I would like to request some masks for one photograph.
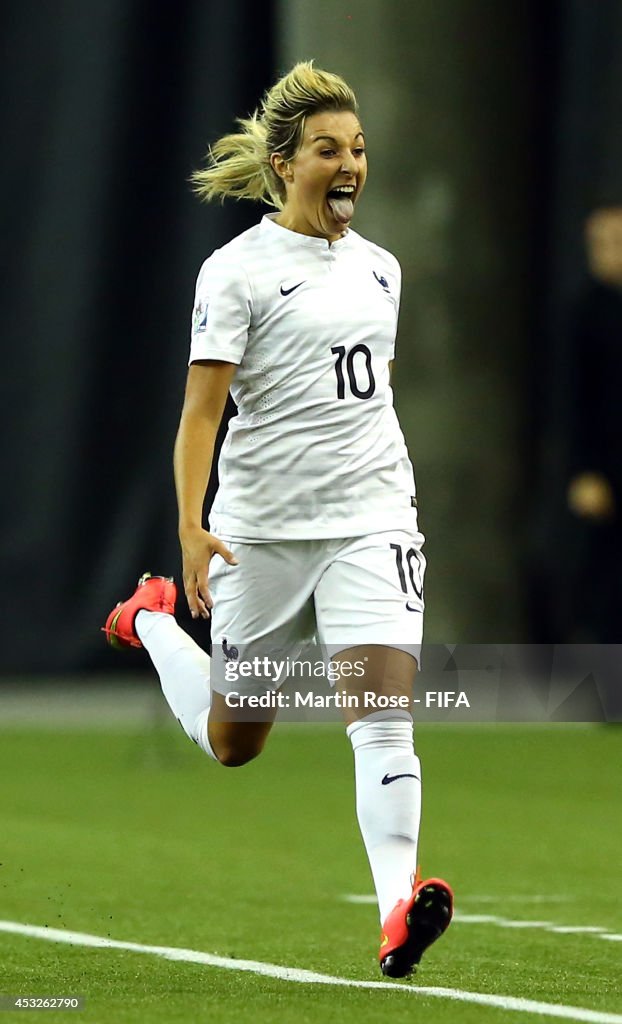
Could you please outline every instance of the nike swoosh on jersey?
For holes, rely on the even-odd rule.
[[[284,289],[282,284],[280,290],[282,296],[286,296],[290,294],[298,288],[305,283],[304,281],[299,283],[288,289]]]
[[[407,773],[399,774],[392,776],[386,773],[382,780],[382,785],[387,785],[397,780],[398,779],[407,777],[414,778],[418,778],[417,776],[411,773]]]
[[[421,610],[420,606],[411,606],[410,602],[406,602],[406,610],[407,610],[411,612],[420,612]]]

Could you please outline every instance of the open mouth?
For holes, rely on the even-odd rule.
[[[354,186],[341,186],[331,189],[327,194],[327,203],[334,218],[339,224],[346,224],[352,219],[354,211],[354,195],[356,190]]]

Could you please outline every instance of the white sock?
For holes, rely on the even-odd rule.
[[[411,877],[417,867],[417,848],[421,811],[421,769],[419,759],[414,752],[412,719],[405,713],[405,718],[396,718],[395,712],[378,712],[350,725],[346,731],[354,749],[357,817],[367,853],[377,894],[381,925],[399,899],[408,898],[412,889]]]
[[[172,614],[141,609],[136,615],[135,630],[158,672],[163,693],[173,713],[188,736],[213,758],[217,759],[209,743],[207,727],[211,700],[210,681],[210,658],[178,624]]]

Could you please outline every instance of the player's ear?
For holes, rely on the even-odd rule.
[[[293,178],[293,174],[291,168],[291,164],[284,159],[280,153],[273,153],[270,157],[270,162],[273,169],[278,176],[284,181],[291,181]]]

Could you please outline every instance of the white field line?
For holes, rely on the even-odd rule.
[[[116,949],[155,955],[169,960],[195,963],[224,969],[250,973],[291,982],[365,989],[396,990],[413,995],[421,995],[469,1003],[491,1006],[503,1009],[596,1024],[622,1024],[622,1015],[557,1004],[551,1004],[515,997],[472,992],[449,988],[418,986],[393,982],[355,980],[257,961],[233,959],[184,948],[147,945],[105,938],[101,936],[24,924],[10,921],[0,921],[0,932],[16,934],[48,941],[90,947]]]
[[[586,934],[610,941],[622,941],[622,935],[600,926],[571,926],[557,925],[550,921],[510,919],[494,915],[482,914],[463,914],[459,912],[454,912],[453,921],[457,923],[474,924],[489,924],[508,929],[538,929],[557,934]],[[346,894],[341,898],[345,901],[354,904],[376,905],[376,896],[368,895]]]

